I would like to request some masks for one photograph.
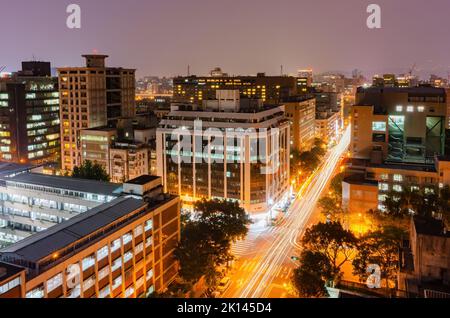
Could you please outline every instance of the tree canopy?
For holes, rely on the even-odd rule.
[[[358,276],[361,281],[365,281],[371,273],[367,272],[368,266],[371,264],[377,264],[380,268],[381,276],[380,278],[385,280],[386,289],[389,287],[389,281],[395,281],[396,275],[398,270],[399,258],[399,250],[401,246],[402,239],[406,237],[406,233],[402,229],[389,226],[376,231],[367,233],[361,240],[357,248],[358,252],[352,263],[354,274]]]
[[[343,228],[341,223],[337,222],[327,222],[325,223],[319,223],[306,230],[302,243],[305,249],[315,253],[319,253],[328,261],[328,265],[330,269],[330,274],[329,281],[335,284],[339,281],[341,274],[341,268],[345,263],[349,261],[353,254],[357,243],[357,239],[352,232]],[[324,272],[323,268],[319,271]]]
[[[74,167],[71,177],[76,178],[87,179],[92,180],[103,181],[107,182],[111,179],[110,178],[105,169],[101,165],[97,163],[93,163],[93,162],[88,160],[84,161],[82,165],[78,167]]]
[[[244,210],[235,202],[214,200],[208,201],[203,200],[194,205],[194,213],[193,217],[189,219],[185,217],[181,235],[181,240],[175,251],[175,258],[180,262],[180,276],[186,281],[194,283],[204,276],[209,286],[213,286],[217,283],[218,275],[218,267],[223,266],[234,258],[230,251],[232,242],[244,238],[248,232],[247,226],[251,223],[248,216]]]

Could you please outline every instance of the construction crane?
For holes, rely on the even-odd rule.
[[[0,66],[0,73],[4,71],[6,68],[6,66]]]

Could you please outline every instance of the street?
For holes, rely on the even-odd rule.
[[[233,250],[237,258],[229,275],[231,279],[231,284],[221,297],[228,298],[283,298],[296,297],[291,285],[291,276],[293,271],[299,264],[290,257],[299,255],[299,247],[298,240],[311,222],[311,218],[318,217],[313,215],[317,203],[337,169],[340,159],[346,152],[350,142],[350,128],[346,129],[338,145],[331,149],[320,168],[307,180],[281,222],[275,226],[266,226],[257,223],[252,225],[246,240],[236,243]]]

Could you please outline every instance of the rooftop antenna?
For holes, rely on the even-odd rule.
[[[283,76],[283,65],[280,66],[281,76]]]
[[[187,75],[189,78],[190,74],[190,65],[188,65],[187,68]]]

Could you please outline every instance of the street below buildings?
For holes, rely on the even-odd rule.
[[[317,203],[337,170],[342,156],[346,154],[350,141],[350,126],[344,133],[338,145],[331,149],[321,165],[304,184],[281,222],[274,226],[265,225],[266,220],[259,220],[252,225],[246,239],[235,244],[232,249],[236,259],[228,275],[231,279],[231,284],[221,297],[228,298],[283,298],[296,297],[291,282],[292,273],[299,263],[291,258],[299,255],[300,249],[299,240],[307,227],[318,221],[318,216],[314,214]]]

